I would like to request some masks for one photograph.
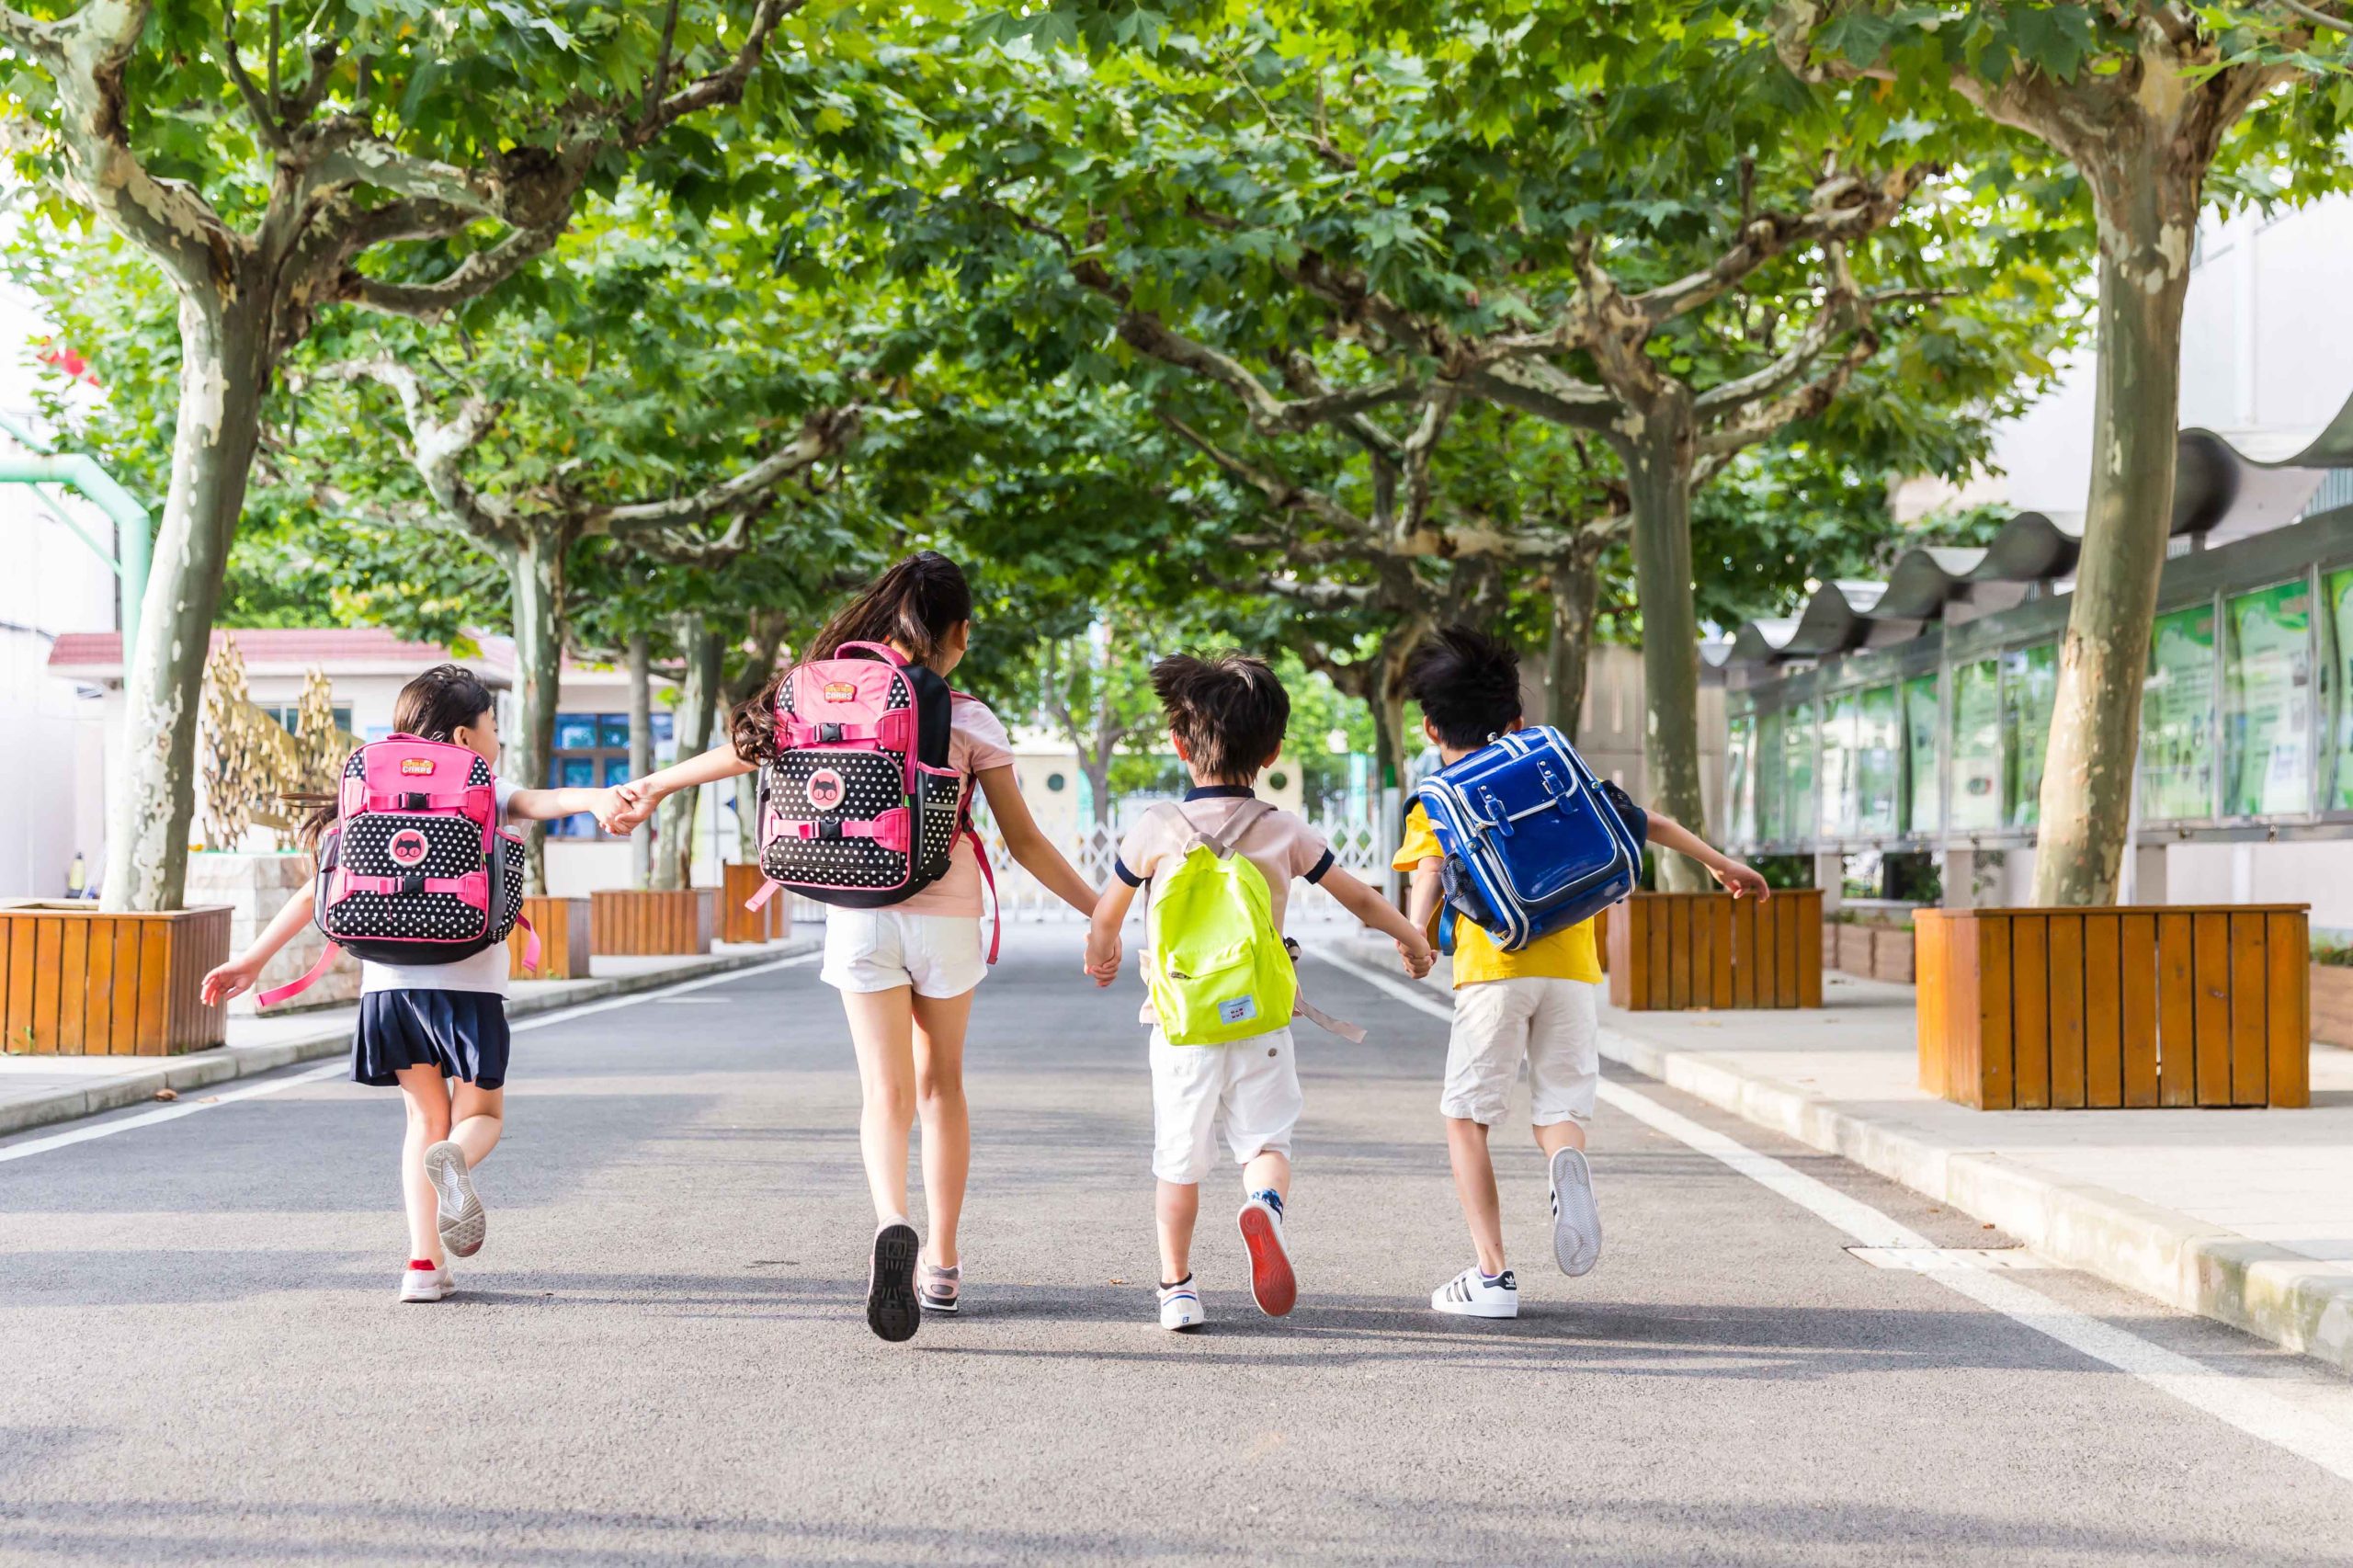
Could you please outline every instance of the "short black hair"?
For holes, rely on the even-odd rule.
[[[1287,693],[1265,660],[1231,650],[1206,655],[1180,654],[1165,657],[1152,665],[1151,679],[1173,733],[1184,742],[1194,766],[1211,778],[1247,783],[1280,747],[1288,729],[1290,704]]]
[[[1446,746],[1460,749],[1472,749],[1508,731],[1523,713],[1518,654],[1510,645],[1466,626],[1447,627],[1424,639],[1407,658],[1404,673],[1405,689]]]

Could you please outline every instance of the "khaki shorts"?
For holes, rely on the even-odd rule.
[[[1462,985],[1455,991],[1455,1011],[1440,1108],[1443,1116],[1492,1127],[1505,1119],[1506,1097],[1524,1062],[1529,1078],[1532,1124],[1541,1127],[1569,1120],[1586,1125],[1594,1117],[1599,1072],[1596,985],[1558,978],[1514,977]]]

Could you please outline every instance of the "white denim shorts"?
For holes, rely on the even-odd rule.
[[[987,972],[981,916],[913,914],[889,907],[860,909],[837,907],[828,908],[821,979],[840,991],[862,994],[911,986],[917,995],[938,1000],[959,996],[973,989]]]
[[[1302,1104],[1291,1033],[1289,1028],[1221,1045],[1176,1046],[1156,1027],[1149,1039],[1154,1115],[1154,1173],[1158,1179],[1179,1184],[1197,1184],[1211,1173],[1215,1162],[1215,1129],[1222,1113],[1228,1149],[1237,1165],[1245,1165],[1263,1152],[1288,1153]]]
[[[1444,1116],[1492,1127],[1504,1119],[1506,1098],[1524,1062],[1529,1075],[1532,1125],[1546,1126],[1567,1120],[1589,1124],[1595,1111],[1598,1080],[1597,985],[1579,981],[1523,975],[1458,986],[1440,1110]]]

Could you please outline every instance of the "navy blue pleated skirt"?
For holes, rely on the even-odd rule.
[[[393,1085],[397,1071],[416,1066],[437,1066],[445,1078],[454,1077],[484,1089],[501,1088],[506,1074],[511,1038],[502,996],[489,993],[417,989],[370,992],[362,995],[354,1042],[352,1076],[355,1081],[379,1086]]]

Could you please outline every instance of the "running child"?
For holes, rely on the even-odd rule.
[[[860,1144],[878,1225],[873,1243],[867,1306],[869,1324],[884,1340],[902,1341],[915,1334],[921,1312],[954,1313],[961,1301],[958,1230],[969,1171],[971,1139],[963,1077],[963,1050],[974,990],[986,972],[982,870],[972,843],[960,835],[947,876],[898,903],[874,908],[829,907],[821,978],[841,992],[858,1059],[862,1094]],[[828,621],[802,655],[809,662],[833,658],[846,643],[883,642],[945,678],[963,659],[972,635],[972,596],[962,571],[942,554],[926,551],[901,561]],[[1097,894],[1040,831],[1018,789],[1007,730],[986,705],[959,691],[952,698],[949,766],[983,796],[1012,857],[1044,886],[1083,913],[1093,909]],[[642,820],[665,794],[752,771],[776,754],[775,703],[786,669],[734,711],[729,743],[621,788],[631,805],[608,825],[622,829]],[[920,1113],[923,1178],[932,1232],[917,1284],[918,1238],[908,1219],[906,1165],[911,1126]]]
[[[1597,994],[1601,977],[1590,920],[1546,934],[1517,951],[1501,951],[1484,929],[1458,919],[1452,964],[1455,1014],[1441,1098],[1454,1181],[1476,1253],[1476,1263],[1432,1292],[1431,1305],[1443,1313],[1494,1318],[1517,1317],[1518,1287],[1505,1254],[1499,1199],[1488,1146],[1489,1131],[1505,1116],[1506,1096],[1524,1062],[1529,1078],[1534,1139],[1550,1162],[1555,1258],[1565,1274],[1581,1277],[1597,1262],[1603,1234],[1584,1147],[1598,1085]],[[1426,639],[1410,656],[1404,674],[1407,693],[1422,709],[1425,734],[1449,765],[1524,723],[1518,653],[1506,644],[1466,628],[1454,626]],[[1733,896],[1770,897],[1761,874],[1712,848],[1670,818],[1637,808],[1617,785],[1603,779],[1603,789],[1637,840],[1685,854],[1701,863]],[[1422,805],[1411,809],[1392,868],[1412,872],[1409,915],[1417,931],[1432,928],[1440,900],[1443,855]]]
[[[1120,842],[1116,878],[1094,908],[1086,966],[1100,985],[1109,985],[1120,967],[1120,931],[1138,888],[1150,882],[1156,915],[1200,906],[1174,892],[1194,846],[1208,843],[1221,861],[1239,854],[1263,877],[1269,936],[1279,945],[1290,884],[1294,878],[1322,886],[1362,923],[1395,937],[1410,975],[1427,974],[1434,958],[1420,931],[1373,889],[1334,865],[1334,852],[1302,819],[1254,798],[1253,781],[1280,752],[1290,713],[1287,693],[1264,660],[1231,652],[1211,657],[1174,656],[1155,663],[1151,675],[1175,748],[1194,783],[1182,802],[1154,807]],[[1284,1241],[1283,1214],[1290,1189],[1291,1137],[1302,1103],[1288,1017],[1265,1031],[1211,1044],[1171,1044],[1172,1024],[1147,1004],[1154,1102],[1161,1326],[1175,1331],[1197,1330],[1207,1321],[1189,1261],[1201,1182],[1213,1166],[1216,1123],[1222,1119],[1228,1150],[1242,1169],[1245,1199],[1236,1219],[1250,1259],[1253,1298],[1267,1315],[1284,1316],[1295,1304],[1297,1286]],[[1227,1004],[1236,1024],[1256,1017],[1245,995]],[[1289,954],[1273,954],[1288,969]]]
[[[410,1249],[397,1299],[405,1303],[446,1300],[457,1289],[447,1256],[472,1256],[483,1244],[487,1218],[470,1176],[500,1139],[510,1038],[505,1006],[510,959],[502,941],[467,959],[438,964],[362,963],[362,994],[351,1059],[354,1082],[402,1089],[407,1112],[401,1166]],[[411,680],[395,698],[392,727],[399,733],[470,748],[494,769],[501,752],[493,694],[471,670],[443,664]],[[314,883],[305,883],[244,952],[204,976],[200,990],[206,1005],[217,1005],[253,988],[265,966],[313,915]],[[623,803],[610,789],[523,789],[495,778],[494,801],[501,820],[553,821],[579,812],[611,813]],[[313,842],[335,818],[332,805],[304,825]]]

